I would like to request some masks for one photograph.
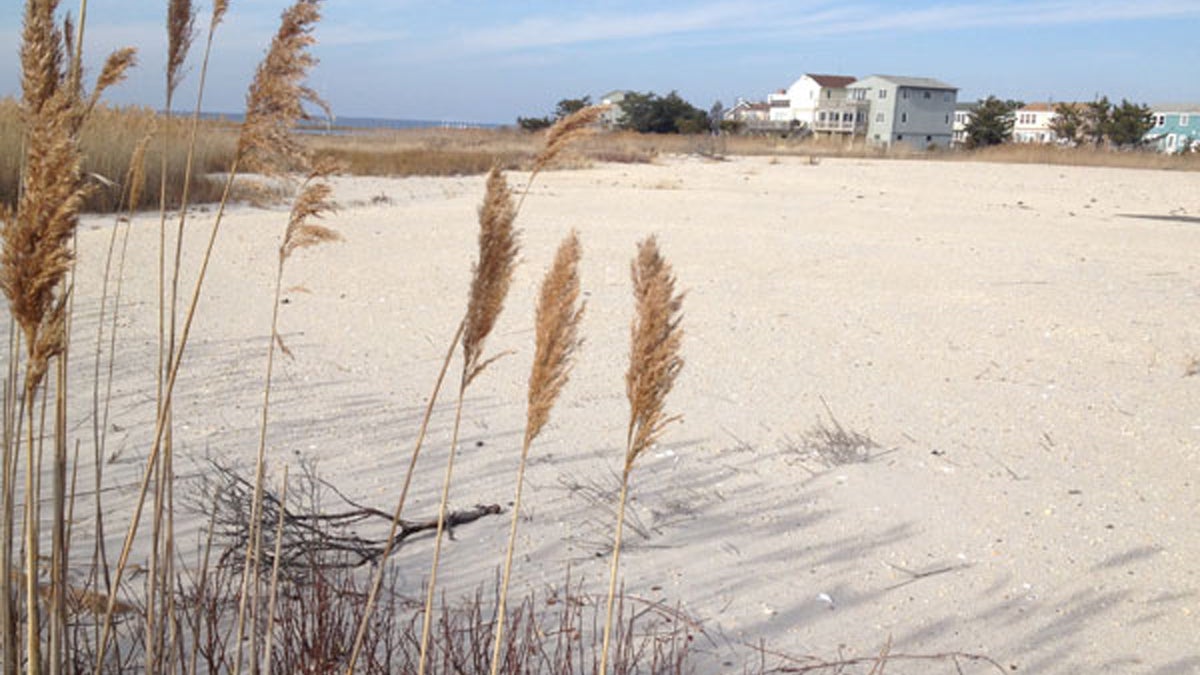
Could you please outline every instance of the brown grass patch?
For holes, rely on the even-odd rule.
[[[129,173],[130,160],[137,143],[148,134],[155,134],[147,155],[142,186],[148,207],[156,207],[162,174],[161,155],[165,138],[168,147],[167,168],[167,202],[169,209],[178,206],[182,193],[186,164],[187,143],[190,132],[191,119],[176,117],[168,119],[147,108],[100,106],[94,110],[81,130],[82,172],[97,185],[83,205],[84,211],[111,212],[117,208],[121,192],[120,184]],[[196,167],[191,184],[191,201],[195,203],[218,201],[222,185],[203,174],[226,170],[232,158],[235,139],[225,126],[216,122],[202,122],[198,132]],[[14,204],[18,190],[23,138],[18,102],[11,98],[0,99],[0,203]]]

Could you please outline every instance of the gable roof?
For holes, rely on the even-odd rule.
[[[900,87],[905,87],[957,91],[958,88],[945,83],[933,78],[881,75],[876,74],[864,79],[875,78],[886,81]]]
[[[805,74],[811,79],[817,83],[820,87],[835,88],[844,88],[858,79],[850,76],[845,76],[821,74]]]

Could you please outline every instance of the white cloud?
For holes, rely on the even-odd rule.
[[[1007,2],[943,4],[914,8],[888,4],[809,2],[763,2],[754,3],[712,3],[696,7],[644,12],[528,17],[509,24],[478,28],[458,35],[455,48],[473,52],[498,52],[627,40],[665,39],[712,32],[715,40],[724,43],[746,43],[754,40],[830,36],[888,31],[921,32],[997,27],[1066,25],[1200,16],[1200,4],[1192,0],[1155,0],[1133,3],[1122,0],[1040,0],[1032,2]]]

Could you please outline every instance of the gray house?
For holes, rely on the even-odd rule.
[[[905,143],[919,149],[932,147],[949,148],[952,142],[957,89],[935,79],[927,78],[874,75],[853,82],[847,87],[849,102],[868,108],[865,132],[867,143],[887,147],[897,143]]]

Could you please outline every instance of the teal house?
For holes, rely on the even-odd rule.
[[[1194,104],[1174,105],[1153,106],[1152,113],[1154,125],[1145,136],[1147,146],[1168,154],[1192,151],[1200,151],[1200,105]]]

